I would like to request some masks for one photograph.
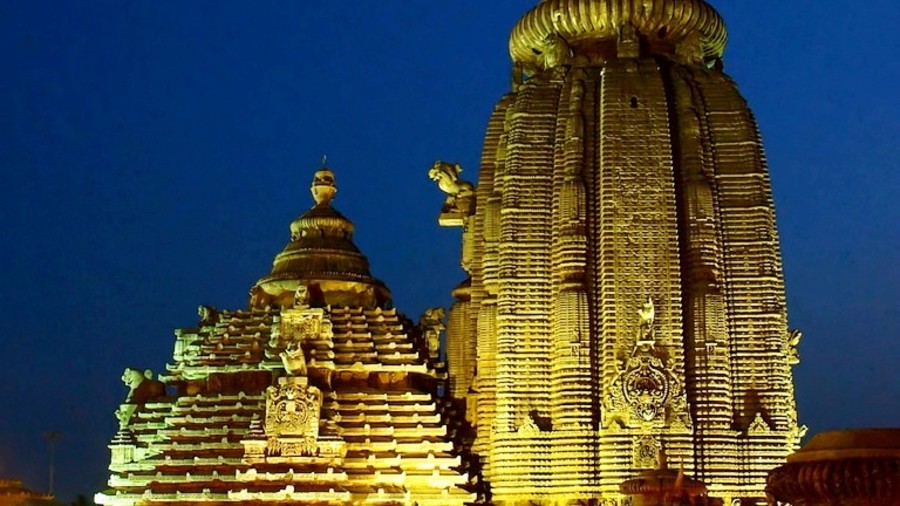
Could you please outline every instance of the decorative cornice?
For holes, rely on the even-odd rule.
[[[675,45],[692,37],[697,37],[703,55],[710,59],[722,57],[727,41],[727,33],[724,21],[712,7],[702,0],[545,0],[522,17],[512,31],[509,44],[511,57],[517,63],[544,67],[540,52],[549,37],[559,36],[571,47],[587,42],[607,40],[618,41],[623,28],[629,25],[649,40]]]

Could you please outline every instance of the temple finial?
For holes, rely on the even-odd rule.
[[[325,167],[326,157],[323,155],[323,168],[315,172],[313,181],[311,187],[311,193],[317,205],[330,205],[337,190],[335,180],[334,173]]]
[[[327,169],[327,154],[323,154],[321,158],[321,168],[323,169]]]

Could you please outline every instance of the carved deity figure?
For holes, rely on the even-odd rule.
[[[137,407],[135,404],[121,404],[114,413],[119,423],[120,430],[126,428],[129,424],[132,416]]]
[[[133,368],[126,368],[120,380],[130,389],[125,400],[125,404],[143,404],[149,401],[165,396],[165,386],[162,382],[153,379],[153,372],[149,369],[143,371]]]
[[[427,309],[420,319],[419,324],[426,347],[430,358],[435,359],[439,358],[440,348],[440,334],[446,328],[442,321],[445,315],[444,309],[439,307]]]
[[[306,306],[309,304],[309,288],[305,285],[300,285],[296,290],[294,294],[294,303],[295,307]]]

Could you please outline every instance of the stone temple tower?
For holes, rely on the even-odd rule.
[[[754,117],[721,63],[727,35],[721,16],[703,0],[545,0],[522,17],[512,32],[513,90],[499,100],[487,127],[477,185],[462,182],[458,166],[438,161],[429,173],[449,195],[439,218],[442,225],[463,227],[463,266],[469,278],[454,290],[456,301],[449,314],[447,343],[452,395],[465,410],[474,435],[471,444],[493,502],[505,505],[528,500],[547,505],[622,500],[619,484],[665,460],[705,483],[711,495],[729,501],[762,502],[766,474],[795,450],[806,428],[798,425],[791,371],[800,334],[788,331],[781,260],[767,165]]]

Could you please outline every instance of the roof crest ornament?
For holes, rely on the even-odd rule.
[[[322,168],[315,172],[311,187],[311,192],[317,206],[330,206],[331,203],[337,190],[334,172],[326,168],[327,157],[323,155],[322,162]]]

